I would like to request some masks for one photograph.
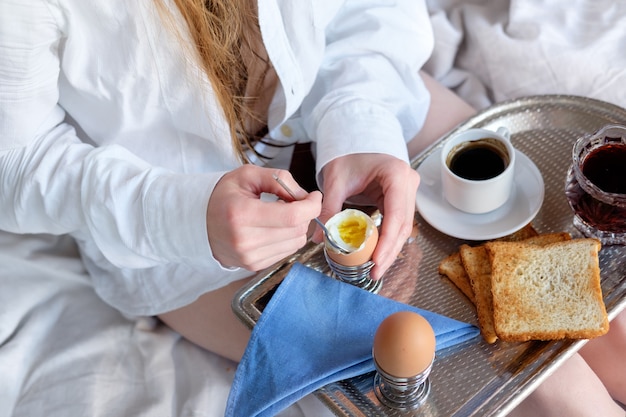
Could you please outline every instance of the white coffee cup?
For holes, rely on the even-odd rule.
[[[441,171],[443,194],[445,199],[453,206],[461,211],[473,214],[480,214],[492,211],[500,207],[509,199],[514,183],[515,150],[510,141],[510,134],[507,128],[501,127],[495,132],[490,130],[475,128],[460,132],[445,142],[442,148],[441,157]]]

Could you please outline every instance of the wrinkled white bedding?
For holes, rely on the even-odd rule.
[[[609,0],[575,0],[566,2],[553,0],[427,0],[435,33],[434,54],[426,66],[426,70],[477,108],[483,108],[496,102],[537,94],[570,94],[590,97],[626,107],[626,56],[623,52],[626,45],[626,33],[623,29],[626,19],[626,3]]]
[[[157,326],[149,319],[130,321],[96,297],[70,239],[47,236],[19,236],[0,232],[0,417],[28,417],[131,416],[135,417],[180,416],[219,416],[223,414],[236,364],[196,347],[162,325]],[[283,416],[322,416],[329,411],[315,398],[310,397],[286,411]]]
[[[164,327],[147,320],[130,321],[97,298],[70,239],[47,236],[17,236],[0,232],[0,417],[19,416],[222,416],[236,364],[195,347]],[[436,41],[435,53],[425,69],[479,109],[503,100],[534,94],[572,94],[592,97],[626,107],[626,31],[626,3],[609,0],[575,0],[571,2],[531,0],[507,1],[429,0]],[[309,397],[285,411],[284,416],[322,416],[329,413],[315,398]]]

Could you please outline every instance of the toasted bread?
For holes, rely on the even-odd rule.
[[[518,242],[492,242],[485,244],[491,260],[491,286],[493,301],[493,317],[495,330],[499,338],[505,341],[549,340],[568,338],[590,338],[602,335],[608,331],[609,323],[601,291],[598,255],[601,245],[597,239],[575,239],[540,246]]]
[[[520,229],[512,233],[497,239],[493,239],[496,241],[521,241],[533,237],[538,236],[539,234],[530,222]]]
[[[475,295],[470,280],[461,261],[460,252],[455,252],[442,260],[439,265],[438,268],[439,273],[448,277],[471,302],[476,306]],[[517,241],[529,238],[538,235],[538,233],[534,228],[530,222],[522,228],[510,234],[498,239],[498,240],[513,241]]]
[[[497,335],[494,327],[493,316],[493,306],[491,286],[491,263],[489,255],[484,245],[473,247],[466,245],[461,245],[460,250],[461,260],[468,277],[473,290],[479,325],[483,338],[489,343],[494,343],[497,339]],[[572,239],[567,232],[538,235],[524,239],[522,242],[537,245],[543,245],[555,242]]]
[[[474,294],[478,320],[481,333],[484,339],[489,343],[494,343],[497,339],[493,324],[493,315],[492,308],[490,279],[491,269],[489,256],[484,246],[480,246],[472,247],[468,245],[463,245],[459,248],[462,263],[468,276]]]
[[[448,277],[459,289],[466,296],[467,296],[474,305],[476,304],[474,292],[470,283],[470,281],[461,261],[461,257],[459,252],[455,252],[442,260],[439,265],[438,269],[439,273]]]

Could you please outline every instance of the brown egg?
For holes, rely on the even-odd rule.
[[[356,209],[345,209],[329,219],[325,224],[331,235],[342,247],[350,250],[350,254],[344,254],[336,250],[326,241],[326,247],[328,256],[336,263],[346,266],[355,266],[364,264],[370,260],[378,242],[378,230],[373,219],[365,213]]]
[[[379,368],[391,376],[402,378],[412,378],[426,370],[434,358],[436,344],[434,331],[429,323],[423,316],[411,311],[402,311],[390,315],[381,322],[375,334],[373,345],[373,356]]]

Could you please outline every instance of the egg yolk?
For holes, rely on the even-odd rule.
[[[364,241],[366,236],[367,227],[367,223],[364,219],[356,217],[351,217],[341,222],[338,226],[338,230],[340,238],[346,243],[354,247],[360,247]]]

